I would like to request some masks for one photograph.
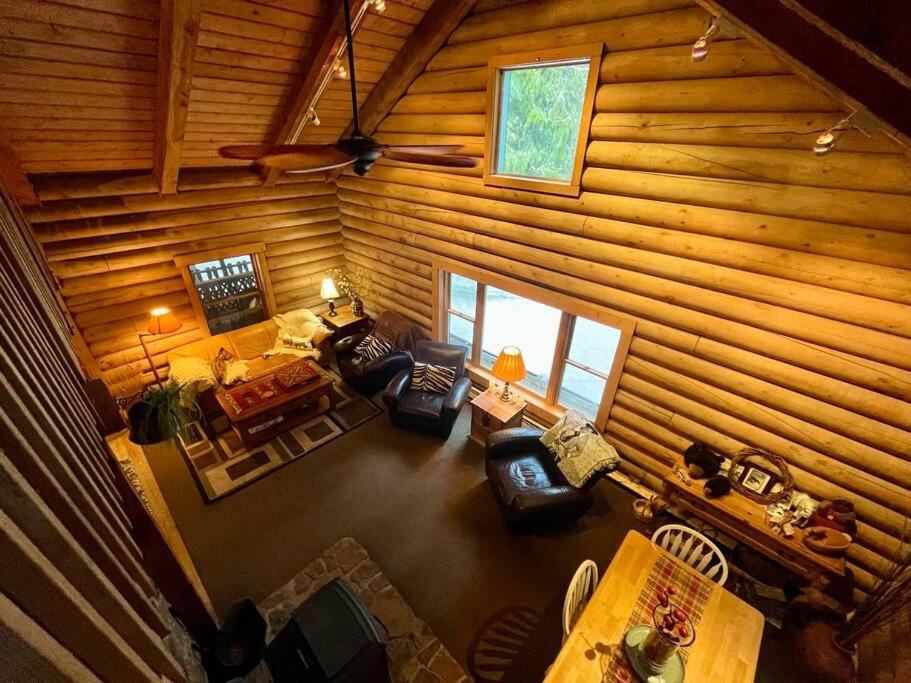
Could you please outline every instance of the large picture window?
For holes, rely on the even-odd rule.
[[[439,337],[451,343],[464,345],[468,348],[469,370],[478,381],[492,380],[491,368],[501,350],[507,346],[516,346],[521,350],[527,374],[517,385],[529,403],[545,413],[556,414],[565,409],[573,409],[587,416],[600,428],[604,428],[634,328],[632,320],[610,315],[600,309],[519,281],[479,271],[463,274],[441,269],[437,272],[441,285],[441,315],[437,316]]]
[[[601,43],[560,49],[492,57],[488,63],[488,109],[484,177],[487,184],[562,194],[578,195],[579,186],[602,49]]]

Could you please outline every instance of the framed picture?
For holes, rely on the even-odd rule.
[[[776,474],[759,466],[750,463],[745,465],[739,477],[739,481],[743,487],[758,494],[764,495],[770,493],[778,478]]]

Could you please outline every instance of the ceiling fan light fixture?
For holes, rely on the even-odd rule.
[[[220,155],[225,158],[251,160],[268,169],[288,173],[311,173],[323,171],[333,171],[349,167],[356,175],[365,175],[380,157],[412,164],[466,168],[474,167],[477,163],[476,158],[460,155],[461,145],[427,145],[393,146],[380,143],[361,132],[358,111],[357,82],[350,0],[342,0],[345,24],[345,42],[338,48],[339,52],[321,73],[320,93],[334,77],[347,79],[351,97],[352,133],[332,144],[297,144],[296,140],[301,128],[309,122],[320,123],[315,108],[316,99],[311,99],[290,144],[227,145],[219,148]],[[383,6],[386,0],[367,0],[359,6],[356,22],[360,23],[371,4]]]

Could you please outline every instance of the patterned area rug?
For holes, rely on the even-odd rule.
[[[335,408],[316,416],[263,444],[248,450],[231,428],[228,418],[222,414],[203,425],[193,422],[176,441],[205,501],[211,503],[237,491],[361,425],[382,412],[377,406],[347,385],[335,373],[329,372],[335,380],[332,390],[334,394]],[[320,399],[328,409],[328,398]]]
[[[401,595],[358,543],[353,538],[342,538],[280,588],[257,606],[268,623],[267,642],[271,640],[288,621],[294,610],[310,596],[334,578],[343,577],[352,584],[366,606],[387,630],[389,638],[387,651],[391,683],[469,683],[470,680],[446,648],[435,636],[428,625],[416,616]],[[262,662],[246,679],[247,683],[270,683],[272,678],[266,665]]]

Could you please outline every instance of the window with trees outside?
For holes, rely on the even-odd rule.
[[[469,367],[487,379],[494,362],[504,346],[520,347],[528,375],[517,385],[527,396],[545,409],[573,409],[585,415],[603,429],[632,333],[632,322],[618,319],[613,325],[593,311],[586,318],[587,306],[568,303],[565,310],[552,304],[560,300],[545,303],[510,291],[509,285],[495,286],[455,273],[442,273],[444,304],[442,337],[450,343],[465,345],[468,349]]]
[[[487,184],[563,194],[578,194],[583,161],[602,50],[601,44],[493,57],[488,63],[488,121],[484,177]]]

